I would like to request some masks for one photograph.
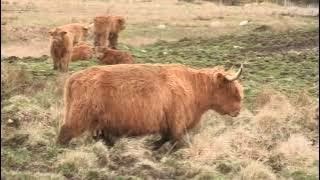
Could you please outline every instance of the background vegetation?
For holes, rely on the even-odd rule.
[[[313,7],[303,8],[294,6],[284,7],[267,3],[239,6],[222,6],[204,1],[193,3],[177,1],[102,1],[98,0],[78,1],[13,1],[2,1],[2,52],[5,57],[1,62],[2,105],[1,110],[1,175],[9,179],[243,179],[247,180],[266,179],[318,179],[319,152],[316,112],[318,104],[318,63],[319,31],[317,14],[318,9]],[[244,71],[241,81],[245,88],[245,101],[240,116],[235,118],[219,115],[212,111],[206,113],[198,127],[186,135],[185,139],[188,145],[174,153],[169,153],[167,146],[156,152],[150,150],[149,143],[158,137],[154,136],[134,138],[123,138],[110,149],[101,142],[95,142],[86,134],[76,139],[67,147],[59,147],[55,142],[61,121],[63,105],[62,98],[64,81],[71,73],[97,64],[97,59],[75,62],[70,65],[70,73],[63,74],[53,71],[51,59],[48,55],[48,39],[47,30],[55,26],[72,22],[90,23],[97,13],[107,13],[125,15],[128,19],[127,29],[120,36],[120,49],[131,52],[138,63],[181,63],[197,68],[222,65],[226,68],[237,68],[240,63],[244,63]],[[240,27],[239,23],[248,20],[246,25]]]

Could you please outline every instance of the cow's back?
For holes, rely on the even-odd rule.
[[[91,46],[82,42],[80,42],[79,45],[74,46],[72,53],[72,57],[71,60],[74,61],[81,60],[85,60],[90,59],[93,55],[94,54],[93,50]]]
[[[65,30],[69,32],[71,32],[72,35],[75,42],[78,42],[85,39],[87,35],[87,30],[84,29],[85,25],[78,23],[70,23],[72,24],[68,24],[58,27],[61,29]]]
[[[84,26],[83,24],[77,23],[73,23],[69,24],[63,25],[59,27],[58,28],[62,29],[67,30],[73,33],[77,33],[82,30],[82,29]]]

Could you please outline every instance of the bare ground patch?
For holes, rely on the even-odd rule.
[[[19,49],[16,54],[23,56],[32,56],[35,54],[41,55],[42,54],[33,52],[33,49],[37,49],[48,41],[47,30],[53,27],[68,23],[76,22],[91,23],[93,17],[99,14],[115,14],[125,16],[129,25],[127,30],[121,36],[121,41],[130,45],[138,46],[152,43],[158,40],[176,40],[186,37],[215,37],[223,34],[240,32],[247,29],[239,26],[240,21],[249,20],[251,24],[258,24],[267,25],[276,30],[285,30],[305,26],[313,22],[313,20],[305,16],[311,16],[317,12],[317,8],[283,7],[267,3],[257,4],[252,4],[241,7],[225,6],[220,6],[213,3],[203,2],[196,4],[166,0],[145,2],[135,1],[100,1],[96,0],[88,1],[47,1],[41,0],[36,3],[25,0],[21,1],[12,0],[3,2],[2,13],[2,19],[3,23],[2,28],[2,49],[11,55],[15,55],[13,50],[15,46]],[[166,25],[165,29],[157,28],[160,25]],[[24,42],[28,42],[27,46],[18,45]],[[286,13],[291,16],[285,16]],[[40,49],[41,53],[45,52]]]

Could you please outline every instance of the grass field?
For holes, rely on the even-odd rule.
[[[319,165],[318,126],[315,115],[318,104],[318,62],[319,32],[318,17],[311,17],[318,9],[314,8],[282,7],[272,4],[252,4],[241,7],[219,6],[208,2],[190,3],[171,1],[106,1],[102,0],[72,1],[48,1],[40,0],[36,3],[24,0],[22,1],[2,1],[2,18],[5,22],[2,26],[2,52],[5,57],[1,62],[2,107],[1,132],[1,174],[8,179],[241,179],[246,180],[267,179],[283,179],[306,180],[319,178],[318,169]],[[63,104],[62,98],[64,81],[73,72],[98,64],[96,59],[71,63],[69,73],[64,74],[53,71],[51,59],[48,55],[48,37],[47,32],[51,27],[75,21],[89,23],[94,15],[107,12],[127,16],[128,26],[120,35],[120,49],[132,53],[137,63],[180,63],[197,68],[221,65],[226,68],[237,67],[244,62],[244,70],[241,81],[245,89],[245,99],[241,113],[237,118],[221,116],[212,111],[205,113],[198,127],[185,136],[188,145],[173,153],[168,153],[166,147],[156,152],[151,150],[148,143],[158,137],[123,138],[110,149],[101,142],[95,142],[86,134],[72,141],[68,147],[60,147],[55,142],[61,123]],[[242,20],[251,20],[246,26],[238,26]]]

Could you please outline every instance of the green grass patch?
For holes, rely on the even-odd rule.
[[[237,35],[228,35],[210,39],[196,38],[185,38],[175,42],[170,42],[160,41],[154,44],[136,48],[129,46],[121,45],[120,48],[132,53],[136,59],[137,63],[179,63],[199,68],[204,67],[211,67],[219,65],[224,65],[227,69],[233,66],[237,67],[240,63],[244,63],[244,72],[241,79],[245,88],[246,100],[249,102],[265,84],[287,94],[292,95],[296,94],[301,91],[306,91],[315,96],[316,90],[314,84],[317,80],[318,54],[316,49],[319,29],[309,27],[304,29],[297,29],[285,32],[280,32],[276,33],[272,31],[257,32],[251,31]],[[34,76],[42,80],[57,76],[58,72],[52,70],[52,64],[49,58],[26,58],[12,63],[24,67]],[[81,61],[70,63],[70,73],[98,64],[96,59],[89,61]]]

